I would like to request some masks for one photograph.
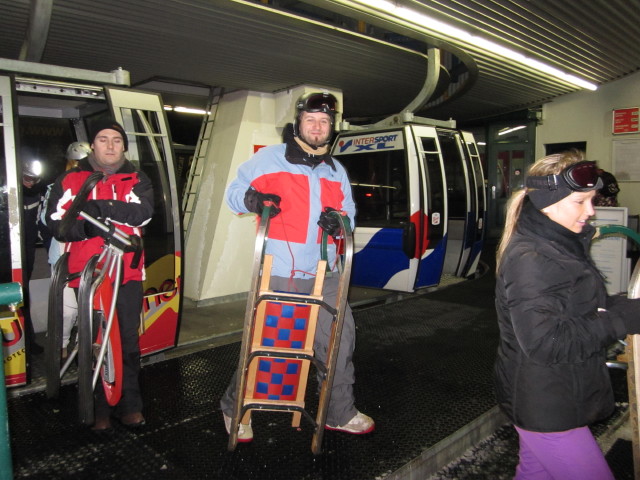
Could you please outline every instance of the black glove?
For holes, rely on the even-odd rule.
[[[337,237],[341,232],[341,222],[334,216],[329,214],[329,213],[337,210],[330,207],[325,207],[324,211],[320,215],[319,221],[317,223],[327,234],[333,237]]]
[[[630,299],[624,296],[616,295],[607,298],[607,309],[608,311],[617,315],[621,318],[625,326],[627,334],[640,334],[640,299]]]
[[[250,187],[245,194],[244,203],[249,212],[252,212],[261,215],[264,207],[264,202],[267,201],[273,202],[270,213],[270,218],[273,218],[281,212],[279,206],[281,199],[281,197],[277,195],[268,193],[264,194]]]
[[[87,220],[84,220],[84,231],[87,239],[88,238],[92,238],[98,236],[104,236],[105,232],[99,227]]]
[[[88,215],[96,219],[105,217],[102,211],[102,205],[96,200],[90,200],[82,207],[82,211]],[[85,230],[86,232],[86,227]]]

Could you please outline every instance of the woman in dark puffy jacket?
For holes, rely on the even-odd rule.
[[[592,202],[597,190],[602,187],[595,163],[584,161],[581,151],[573,151],[548,156],[536,162],[529,170],[525,189],[515,193],[508,207],[504,230],[497,253],[496,305],[500,330],[500,341],[495,369],[498,402],[505,413],[514,424],[520,439],[520,459],[515,479],[598,480],[614,479],[602,453],[588,427],[590,423],[608,417],[614,411],[614,400],[606,363],[606,348],[628,334],[640,333],[640,301],[620,296],[608,296],[602,276],[589,256],[590,241],[596,230],[587,221],[594,213]]]

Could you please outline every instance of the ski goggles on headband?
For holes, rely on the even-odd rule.
[[[530,188],[540,189],[557,190],[562,187],[567,187],[572,191],[585,192],[602,188],[603,182],[599,175],[595,162],[591,161],[582,161],[571,165],[563,170],[560,174],[543,176],[529,176],[526,180],[526,186]]]

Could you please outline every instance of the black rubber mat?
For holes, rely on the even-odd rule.
[[[634,479],[632,442],[628,440],[618,439],[606,455],[607,460],[615,476],[616,480],[632,480]]]
[[[253,420],[255,440],[250,444],[239,444],[234,452],[227,452],[227,439],[218,402],[237,364],[239,343],[193,353],[144,367],[141,376],[147,425],[133,431],[116,423],[112,432],[97,435],[77,422],[76,385],[63,386],[59,400],[49,401],[42,392],[8,399],[14,479],[236,479],[240,480],[297,479],[381,479],[392,474],[430,447],[491,409],[495,404],[491,374],[498,336],[493,303],[493,278],[488,276],[442,290],[355,312],[358,335],[354,360],[356,367],[356,406],[376,420],[376,431],[369,435],[357,436],[327,431],[324,435],[322,456],[311,454],[311,426],[303,419],[300,430],[290,428],[290,414],[256,411]],[[306,403],[312,415],[317,402],[315,382],[312,374]]]

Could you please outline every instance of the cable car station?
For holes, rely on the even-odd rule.
[[[4,363],[0,401],[0,480],[73,478],[192,479],[511,479],[519,463],[519,434],[497,401],[494,367],[501,339],[496,303],[496,252],[513,195],[525,188],[529,169],[538,158],[577,148],[615,179],[615,203],[596,205],[588,223],[598,229],[589,251],[609,294],[637,298],[640,283],[637,184],[639,56],[629,51],[624,72],[588,72],[568,47],[537,46],[538,25],[557,29],[564,13],[543,5],[479,1],[488,13],[416,2],[323,1],[319,2],[223,1],[158,4],[156,9],[117,1],[96,24],[95,40],[78,28],[76,42],[106,42],[102,30],[117,26],[132,49],[110,66],[60,57],[67,40],[55,41],[77,18],[85,21],[94,5],[89,0],[37,2],[29,6],[0,1],[6,40],[0,50],[0,317]],[[616,479],[631,479],[640,472],[636,364],[640,359],[638,335],[630,335],[604,349],[616,408],[610,416],[588,426]],[[124,272],[141,271],[142,304],[138,316],[139,384],[143,405],[132,424],[120,402],[127,396],[127,355],[121,343]],[[123,161],[133,169],[107,200],[99,196],[112,172],[99,168],[74,190],[59,179],[96,162],[96,128],[105,124],[123,145]],[[118,201],[136,208],[143,201],[121,185],[138,179],[153,186],[151,220],[136,224],[107,215],[91,216],[89,203]],[[347,369],[359,421],[372,421],[361,431],[329,420]],[[96,240],[103,238],[99,251],[78,271],[69,272],[72,243]],[[301,119],[309,115],[330,119],[329,140],[308,144]],[[248,179],[248,164],[271,155],[282,142],[289,172],[267,164],[257,177]],[[295,252],[298,244],[317,246],[318,261],[307,270]],[[233,207],[230,190],[239,180],[250,184],[240,210]],[[530,37],[500,32],[507,19],[531,26]],[[137,44],[152,36],[168,58],[156,59],[157,52],[139,53]],[[318,62],[306,55],[295,74],[291,49],[308,53],[309,43],[317,47]],[[209,40],[229,34],[228,45],[205,60]],[[139,40],[115,19],[138,15]],[[482,19],[493,27],[466,33],[465,18]],[[327,51],[326,40],[344,54],[316,69]],[[99,404],[104,399],[112,413],[100,429]],[[310,106],[302,101],[316,94],[336,102]],[[285,288],[272,284],[284,267],[291,273]],[[324,345],[316,338],[325,317],[331,318]],[[586,8],[595,16],[612,9],[598,2]],[[225,60],[230,57],[254,66],[251,74]],[[174,27],[158,38],[163,18],[174,18]],[[199,110],[198,115],[178,113],[181,101]],[[80,225],[96,234],[76,238],[70,233]],[[66,196],[55,206],[47,200],[56,188]],[[26,37],[20,54],[9,36]],[[274,62],[271,75],[262,70],[260,58]],[[341,171],[349,191],[336,190]],[[455,30],[439,29],[448,14]],[[54,237],[46,220],[61,221]],[[278,194],[259,187],[286,184]],[[291,160],[296,141],[304,159]],[[252,191],[260,194],[257,206],[248,199]],[[306,293],[293,285],[309,280]],[[224,410],[231,391],[233,412]],[[380,69],[362,58],[379,59]],[[334,69],[335,78],[319,74]]]

